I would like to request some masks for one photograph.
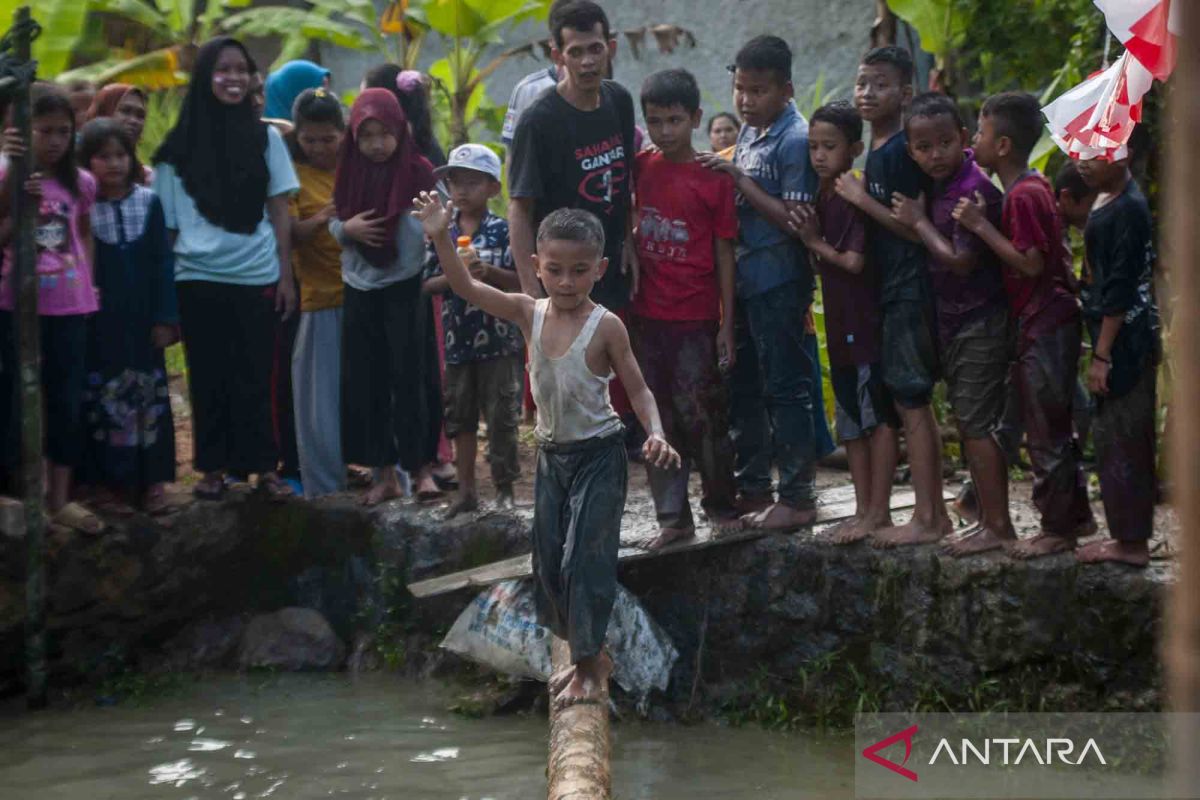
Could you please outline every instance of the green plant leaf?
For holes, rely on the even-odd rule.
[[[888,7],[898,16],[914,27],[919,32],[921,48],[940,57],[944,57],[961,38],[966,30],[967,16],[955,7],[961,4],[960,0],[889,0]]]
[[[374,43],[359,27],[331,19],[304,9],[278,6],[263,6],[246,10],[225,18],[220,22],[220,29],[236,36],[266,37],[273,36],[299,36],[357,50],[369,49]]]
[[[84,31],[88,5],[84,0],[40,0],[34,5],[25,0],[0,0],[0,29],[8,30],[17,8],[30,4],[32,18],[38,22],[42,29],[40,36],[33,42],[32,53],[38,64],[38,74],[40,78],[55,77],[69,67],[71,56]]]
[[[429,0],[425,7],[426,17],[431,29],[449,38],[472,38],[487,22],[464,0]]]
[[[170,12],[164,14],[157,8],[144,0],[90,0],[90,10],[112,14],[136,23],[167,40],[176,40],[175,32],[182,31],[183,26],[174,27],[175,20]],[[163,3],[169,7],[177,4]]]

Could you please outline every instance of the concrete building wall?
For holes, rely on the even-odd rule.
[[[858,59],[866,48],[876,5],[872,0],[696,0],[602,0],[615,31],[671,22],[695,33],[698,43],[694,49],[681,48],[670,54],[659,53],[649,34],[638,59],[632,57],[628,42],[621,36],[614,76],[637,97],[642,80],[653,71],[680,66],[694,72],[700,84],[705,115],[731,108],[730,76],[726,70],[740,45],[758,34],[771,33],[784,37],[794,52],[794,80],[798,96],[805,96],[822,77],[827,95],[833,89],[837,96],[848,97]],[[321,61],[333,70],[335,87],[340,91],[355,87],[373,59],[354,51],[321,47]],[[494,74],[487,83],[490,99],[498,105],[506,105],[511,89],[522,76],[548,64],[540,58],[524,57],[511,60]],[[516,29],[505,44],[510,47],[546,35],[545,22],[530,22]],[[423,69],[443,55],[441,44],[436,35],[427,39],[420,62]]]

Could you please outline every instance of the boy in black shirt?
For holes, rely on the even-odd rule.
[[[634,156],[634,107],[631,95],[618,83],[604,79],[617,46],[603,8],[589,0],[569,0],[555,5],[548,20],[553,40],[552,56],[565,75],[555,90],[543,93],[521,116],[514,134],[510,157],[509,188],[509,220],[512,252],[523,290],[535,298],[545,296],[533,268],[534,234],[543,219],[552,211],[562,208],[580,208],[594,213],[604,225],[606,242],[604,254],[611,266],[594,288],[591,299],[615,312],[627,306],[636,259],[629,239]]]
[[[1085,228],[1086,261],[1081,290],[1083,314],[1093,346],[1087,381],[1098,403],[1093,428],[1102,498],[1112,541],[1093,542],[1075,551],[1081,562],[1114,561],[1140,567],[1148,565],[1156,492],[1156,373],[1160,353],[1159,314],[1151,291],[1155,258],[1153,225],[1147,202],[1130,174],[1127,158],[1113,161],[1099,160],[1082,161],[1077,165],[1084,181],[1099,193]]]
[[[875,263],[881,283],[882,328],[881,333],[883,382],[895,401],[903,423],[916,501],[913,516],[907,524],[873,531],[872,543],[882,548],[936,541],[951,532],[952,525],[942,497],[941,440],[930,402],[939,371],[934,325],[934,311],[925,251],[908,230],[891,218],[893,192],[917,198],[925,185],[922,173],[909,155],[903,123],[903,110],[912,98],[912,58],[906,50],[891,46],[870,50],[860,63],[854,91],[855,105],[871,130],[871,146],[867,161],[865,179],[847,171],[834,184],[839,195],[868,215],[867,255]]]

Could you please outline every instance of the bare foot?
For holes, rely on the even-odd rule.
[[[664,527],[660,528],[659,535],[646,546],[646,550],[653,552],[673,543],[695,537],[695,531],[693,527],[683,528],[670,528]]]
[[[1062,536],[1045,532],[1042,532],[1030,539],[1013,541],[1006,549],[1009,556],[1017,560],[1031,560],[1072,550],[1076,547],[1078,541],[1072,536]]]
[[[789,530],[802,527],[811,526],[816,520],[817,514],[816,509],[797,509],[783,502],[778,502],[758,514],[747,515],[742,518],[745,525],[749,528],[768,530]]]
[[[827,535],[833,543],[840,545],[852,544],[867,538],[875,531],[892,525],[890,514],[881,517],[867,516],[857,516],[840,523],[828,531]]]
[[[964,557],[1003,548],[1015,541],[1017,537],[1014,530],[1010,528],[1005,531],[997,531],[983,525],[978,525],[942,545],[942,551],[946,554],[956,558]]]
[[[556,696],[554,701],[557,709],[579,704],[594,704],[601,701],[610,676],[613,670],[613,664],[607,653],[601,652],[601,654],[580,660],[573,668],[570,679]]]
[[[1090,543],[1081,547],[1075,551],[1077,559],[1082,563],[1093,563],[1112,562],[1121,563],[1136,567],[1143,568],[1150,564],[1149,549],[1147,542],[1125,542],[1113,540]]]
[[[427,472],[419,477],[414,488],[414,492],[419,503],[430,503],[440,499],[444,496],[444,492],[438,487],[430,472]]]
[[[932,525],[926,525],[914,516],[909,522],[903,525],[878,529],[871,534],[871,545],[876,548],[883,549],[932,543],[940,540],[952,532],[953,527],[949,518],[944,516]]]
[[[513,491],[511,485],[502,485],[497,487],[497,492],[495,502],[495,508],[503,510],[510,510],[515,507],[515,503]]]
[[[402,490],[398,484],[388,481],[382,481],[373,485],[360,499],[360,504],[364,506],[371,507],[392,499],[399,498],[403,496]]]
[[[460,494],[447,510],[445,514],[445,519],[450,519],[461,514],[473,512],[479,510],[479,504],[477,495],[473,494]]]

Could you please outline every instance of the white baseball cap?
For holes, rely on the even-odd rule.
[[[468,143],[454,148],[450,153],[447,164],[437,168],[434,172],[437,177],[442,178],[450,169],[467,169],[484,173],[496,180],[501,181],[502,169],[501,161],[494,151],[484,145]]]

